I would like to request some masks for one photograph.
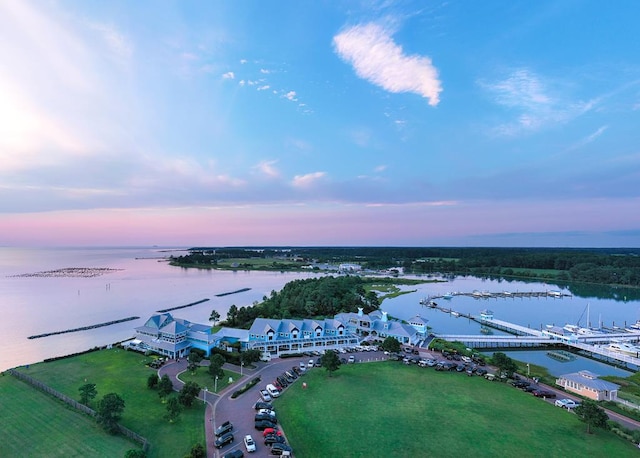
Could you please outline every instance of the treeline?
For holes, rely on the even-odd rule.
[[[377,284],[395,281],[390,279],[369,279],[356,276],[346,276],[336,277],[329,276],[318,278],[295,280],[287,283],[280,292],[272,291],[269,297],[264,297],[261,303],[255,303],[251,306],[239,308],[233,304],[229,309],[226,325],[248,329],[256,318],[274,318],[278,319],[316,317],[330,317],[343,312],[356,312],[361,306],[366,314],[380,307],[377,296],[373,291],[366,292],[364,286],[368,283],[374,282]]]
[[[640,249],[551,249],[533,248],[529,249],[507,248],[468,248],[460,249],[448,248],[435,251],[432,256],[419,262],[412,262],[409,269],[416,273],[447,272],[466,275],[480,276],[514,276],[562,282],[585,282],[609,285],[632,286],[640,286]]]
[[[241,258],[259,258],[335,264],[344,263],[358,263],[365,269],[377,270],[402,267],[406,273],[470,275],[482,277],[514,277],[555,282],[582,282],[635,287],[640,286],[640,248],[506,248],[448,247],[241,247],[225,248],[199,247],[190,249],[190,254],[182,259],[192,265],[215,265],[220,259]]]

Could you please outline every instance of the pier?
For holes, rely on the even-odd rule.
[[[632,366],[637,370],[640,366],[640,351],[634,356],[610,350],[605,346],[613,341],[640,342],[640,332],[622,332],[576,335],[556,335],[550,332],[539,330],[500,320],[481,316],[477,317],[466,314],[458,313],[459,316],[463,316],[473,320],[488,328],[493,328],[505,332],[511,335],[436,335],[443,340],[460,342],[468,347],[484,349],[534,348],[539,347],[553,348],[557,352],[562,352],[563,348],[610,363],[628,368]],[[452,313],[452,309],[444,309],[436,307],[448,313]]]
[[[537,298],[546,297],[556,299],[561,299],[565,297],[571,297],[571,294],[555,290],[535,291],[511,291],[493,292],[476,290],[471,292],[450,292],[443,295],[431,295],[420,301],[423,305],[427,305],[430,302],[441,299],[448,300],[457,296],[465,296],[477,299],[498,299]]]

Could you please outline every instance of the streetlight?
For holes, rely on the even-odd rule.
[[[218,376],[215,377],[215,383],[214,390],[217,394],[217,388]]]
[[[530,374],[530,365],[531,364],[527,363],[527,376],[531,375]]]
[[[243,361],[241,361],[241,378],[243,375],[243,365],[244,365]]]
[[[205,385],[204,390],[204,394],[203,399],[205,406],[206,404],[207,387]]]

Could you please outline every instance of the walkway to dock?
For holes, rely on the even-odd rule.
[[[609,333],[582,335],[568,335],[562,336],[522,326],[517,324],[491,318],[483,318],[464,315],[485,326],[506,332],[512,335],[440,335],[436,337],[449,341],[455,341],[460,342],[469,347],[480,348],[507,348],[549,346],[564,346],[575,349],[579,352],[586,352],[592,355],[597,355],[610,362],[622,363],[640,368],[640,352],[634,356],[606,349],[606,345],[613,341],[620,340],[632,342],[640,341],[640,332]]]

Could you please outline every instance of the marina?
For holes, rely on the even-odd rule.
[[[582,354],[614,365],[637,370],[640,366],[640,329],[630,327],[624,328],[608,328],[607,332],[601,328],[596,330],[575,325],[566,325],[562,328],[550,325],[537,329],[501,320],[495,318],[492,310],[484,309],[477,316],[438,306],[433,295],[427,299],[421,300],[421,304],[441,311],[455,317],[464,317],[481,325],[480,334],[476,335],[464,334],[436,334],[436,337],[444,340],[460,342],[469,347],[489,349],[547,348],[549,357],[561,361],[572,361],[575,357],[574,353]],[[492,329],[502,331],[508,335],[494,335],[488,331]]]

